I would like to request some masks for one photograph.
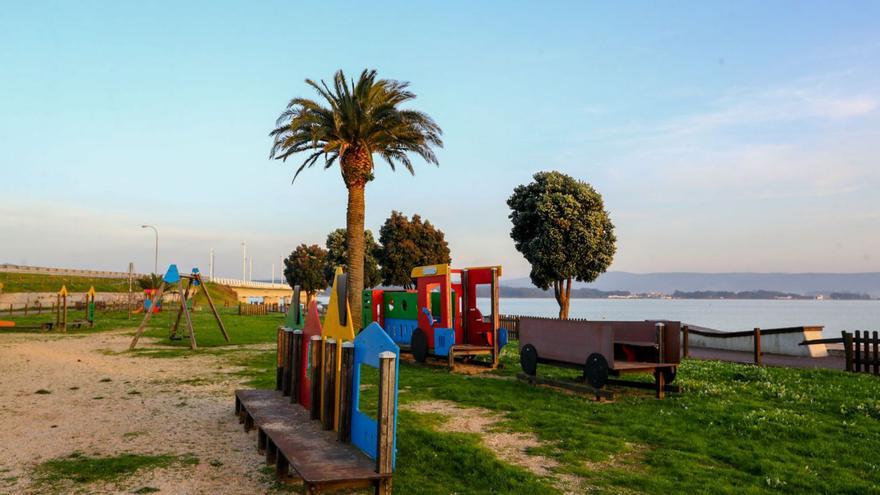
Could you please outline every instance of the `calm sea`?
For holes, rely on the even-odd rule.
[[[841,330],[880,330],[880,301],[761,300],[686,300],[638,299],[572,299],[569,317],[596,320],[631,320],[662,319],[678,321],[725,331],[749,330],[756,327],[769,329],[783,327],[807,325],[823,325],[826,337],[838,337]],[[554,299],[531,299],[501,298],[499,311],[504,314],[544,316],[552,317],[558,315],[558,307]],[[479,302],[480,310],[486,313],[488,309],[488,299]]]

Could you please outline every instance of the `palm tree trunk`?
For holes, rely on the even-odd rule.
[[[356,332],[361,329],[362,305],[362,295],[364,283],[364,238],[365,204],[364,194],[365,184],[352,184],[348,189],[347,223],[346,230],[348,251],[347,270],[348,274],[347,281],[347,289],[352,321]]]

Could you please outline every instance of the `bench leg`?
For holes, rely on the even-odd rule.
[[[241,402],[240,400],[236,395],[235,400],[235,408],[234,410],[236,415],[240,415],[241,407]]]
[[[276,453],[276,476],[279,482],[287,482],[290,478],[290,466],[288,460],[280,453]]]
[[[265,451],[266,459],[266,463],[272,465],[270,464],[275,464],[278,456],[277,453],[277,447],[271,439],[267,439],[266,447]]]
[[[246,433],[247,432],[254,428],[254,420],[252,416],[245,411],[244,425],[244,429]]]
[[[258,428],[257,437],[257,448],[259,453],[264,453],[266,449],[267,440],[267,436],[262,428]]]
[[[375,486],[375,495],[392,495],[392,479],[390,478],[385,479],[377,480]]]

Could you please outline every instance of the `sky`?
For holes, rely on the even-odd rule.
[[[409,81],[418,98],[407,106],[430,113],[445,133],[439,168],[415,159],[415,176],[380,163],[366,191],[366,227],[376,232],[393,210],[424,217],[446,233],[455,266],[504,264],[506,278],[526,276],[530,268],[511,242],[506,198],[537,171],[558,170],[592,184],[603,196],[619,238],[612,270],[639,272],[880,272],[880,2],[379,2],[7,2],[0,15],[0,262],[74,268],[152,271],[154,251],[152,225],[159,229],[159,263],[207,268],[210,249],[215,250],[216,276],[241,277],[241,242],[253,258],[253,279],[268,279],[283,257],[300,243],[323,243],[329,230],[345,226],[346,193],[338,168],[306,170],[291,184],[297,161],[269,161],[269,131],[291,97],[315,96],[303,79],[329,79],[338,68],[355,77],[364,68],[375,68],[381,77]]]

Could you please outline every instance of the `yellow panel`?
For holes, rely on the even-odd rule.
[[[66,290],[66,285],[63,285],[59,292],[58,291],[58,295],[62,296],[66,296],[68,293],[67,288]]]
[[[96,295],[96,292],[93,286],[92,286],[87,293],[88,296],[93,297]]]
[[[323,338],[333,338],[341,342],[353,340],[355,336],[354,329],[349,304],[346,299],[344,306],[347,316],[345,326],[341,322],[341,318],[339,312],[339,305],[337,301],[337,284],[339,277],[343,272],[341,267],[337,267],[332,286],[328,309],[324,319],[322,334]]]
[[[437,264],[435,265],[430,265],[418,267],[413,268],[411,272],[411,278],[418,278],[428,276],[441,275],[445,275],[449,273],[449,264]]]

